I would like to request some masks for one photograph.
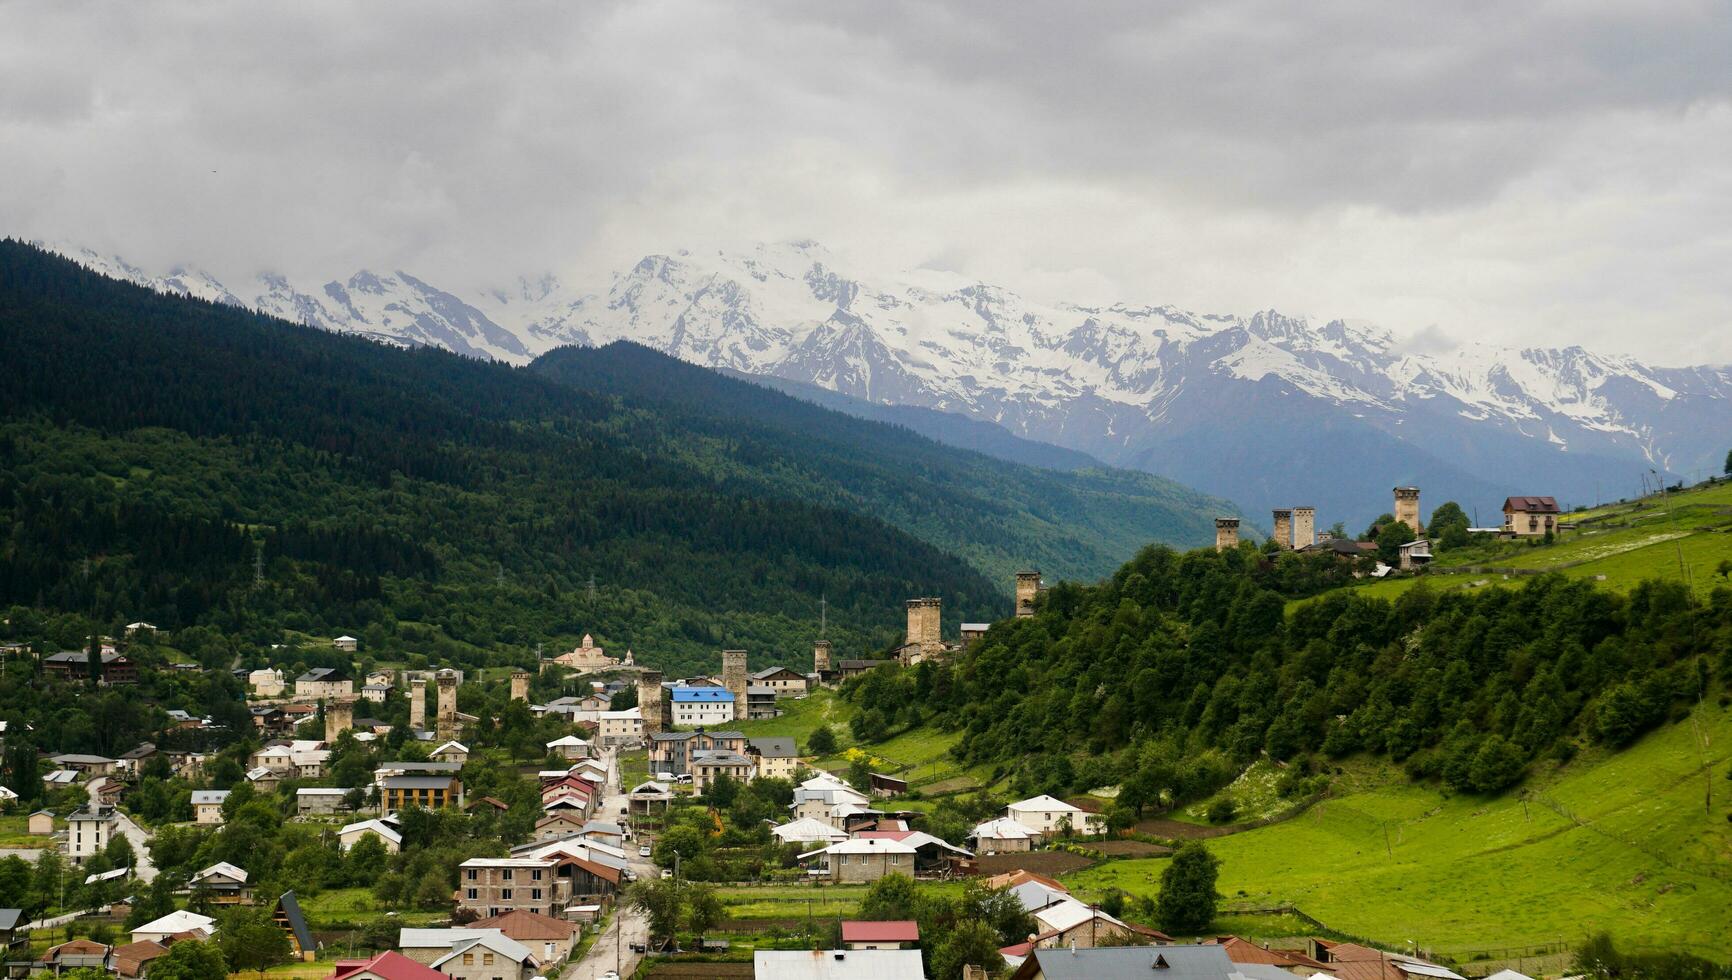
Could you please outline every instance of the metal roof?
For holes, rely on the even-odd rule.
[[[678,703],[728,703],[734,701],[734,696],[732,692],[719,688],[675,688],[671,695],[673,702]]]
[[[1220,946],[1167,945],[1162,946],[1093,948],[1089,949],[1034,949],[1030,954],[1041,976],[1048,980],[1139,980],[1227,980],[1237,969]],[[1035,976],[1026,962],[1017,975]]]

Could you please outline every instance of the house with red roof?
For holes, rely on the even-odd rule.
[[[338,960],[334,970],[324,980],[450,980],[445,975],[394,950],[383,952],[367,960]]]
[[[850,920],[841,923],[843,946],[849,950],[888,950],[917,948],[919,941],[919,928],[917,922],[909,920],[872,921]]]

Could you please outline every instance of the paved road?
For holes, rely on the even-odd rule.
[[[584,958],[568,967],[559,980],[597,980],[610,971],[618,970],[620,976],[630,976],[636,969],[643,955],[631,952],[630,945],[646,943],[648,931],[647,918],[641,913],[628,907],[616,914],[607,931],[597,939]],[[605,757],[609,767],[604,803],[597,817],[618,822],[619,811],[628,805],[615,748]],[[637,841],[633,840],[626,845],[632,869],[643,879],[660,873],[649,859],[636,856]]]
[[[133,867],[133,877],[143,883],[149,883],[156,877],[157,871],[151,861],[148,846],[151,838],[149,834],[126,814],[117,808],[114,812],[116,816],[117,828],[131,843],[135,856]],[[88,792],[92,803],[98,802],[100,789],[108,777],[98,777],[88,783]]]

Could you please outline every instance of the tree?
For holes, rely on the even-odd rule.
[[[1729,450],[1728,453],[1723,470],[1725,475],[1732,476],[1732,450]]]
[[[807,747],[808,753],[815,756],[824,756],[834,753],[836,749],[836,739],[833,731],[828,725],[821,725],[808,736]]]
[[[705,883],[686,884],[681,890],[687,926],[698,938],[701,945],[704,934],[726,919],[726,911],[714,889]]]
[[[990,973],[1003,969],[1004,957],[998,951],[1001,945],[1000,936],[985,923],[975,920],[964,920],[956,924],[936,947],[931,956],[931,977],[961,977],[964,964],[986,968]]]
[[[898,873],[891,873],[874,882],[862,898],[858,914],[861,919],[877,921],[902,920],[915,918],[917,899],[915,884],[912,878]]]
[[[268,910],[260,909],[238,910],[226,917],[216,937],[222,954],[231,972],[250,970],[257,971],[262,977],[270,967],[288,960],[291,952],[286,934],[271,918]]]
[[[1217,859],[1200,841],[1188,841],[1176,851],[1161,876],[1161,887],[1156,907],[1156,918],[1162,930],[1173,933],[1197,933],[1205,930],[1214,919],[1217,905],[1216,883],[1219,864]]]
[[[659,948],[673,942],[680,922],[681,903],[678,884],[670,880],[655,879],[637,882],[626,892],[630,906],[647,915],[648,921],[648,931],[653,943]]]
[[[1524,763],[1520,750],[1495,733],[1486,738],[1475,755],[1470,770],[1470,777],[1474,790],[1483,793],[1495,793],[1519,781],[1522,775]]]
[[[1378,559],[1387,565],[1394,566],[1399,563],[1400,547],[1413,541],[1417,536],[1410,526],[1402,522],[1391,522],[1378,528],[1376,536],[1377,552]]]
[[[99,685],[102,676],[101,639],[98,634],[93,633],[90,638],[87,659],[87,669],[88,681],[91,687],[95,687]]]
[[[151,980],[226,980],[230,971],[224,956],[216,946],[196,940],[183,940],[172,944],[167,954],[152,961],[150,968]],[[283,934],[278,930],[279,939]]]

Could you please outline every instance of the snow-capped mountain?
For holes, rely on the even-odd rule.
[[[1680,475],[1709,471],[1732,441],[1732,368],[1661,369],[1584,350],[1465,347],[1435,357],[1404,352],[1388,332],[1337,320],[1320,325],[1270,310],[1248,316],[1199,314],[1164,306],[1037,303],[1005,289],[928,271],[869,280],[849,274],[818,244],[795,241],[728,253],[653,255],[592,288],[571,288],[550,277],[528,278],[464,301],[400,271],[301,289],[273,275],[234,289],[186,268],[158,277],[82,250],[59,250],[97,270],[170,291],[248,306],[306,324],[521,363],[555,346],[631,340],[704,366],[827,389],[870,402],[922,406],[992,421],[1022,435],[1183,481],[1254,508],[1314,504],[1322,521],[1358,523],[1388,508],[1389,486],[1418,483],[1430,505],[1452,498],[1490,509],[1509,493],[1552,494],[1574,503],[1629,494],[1648,468]]]

